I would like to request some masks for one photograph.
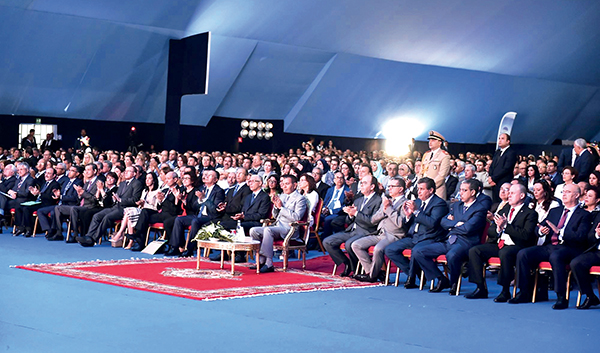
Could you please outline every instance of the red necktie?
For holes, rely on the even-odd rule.
[[[565,208],[565,209],[557,227],[559,230],[563,228],[565,224],[569,209]],[[551,244],[554,245],[558,245],[559,241],[558,237],[558,233],[554,233],[552,236],[551,240]]]
[[[498,248],[501,249],[505,246],[504,245],[505,241],[502,239],[501,238],[498,244]],[[512,220],[512,217],[515,209],[513,208],[512,207],[509,213],[509,216],[507,220],[508,221]]]

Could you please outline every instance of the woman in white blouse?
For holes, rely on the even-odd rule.
[[[547,180],[539,179],[533,184],[533,190],[534,200],[530,206],[532,208],[534,208],[538,215],[538,224],[542,222],[547,216],[551,208],[560,207],[560,203],[554,199],[552,195],[552,191],[549,183]],[[538,245],[543,245],[544,238],[538,238]]]
[[[562,193],[565,185],[572,184],[573,184],[578,175],[578,173],[576,169],[570,166],[566,166],[563,170],[562,175],[564,183],[562,184],[557,185],[556,190],[554,195],[557,199],[562,200]]]
[[[309,213],[309,223],[311,227],[313,223],[313,214],[317,204],[319,200],[319,196],[316,190],[316,183],[313,177],[309,173],[305,173],[300,176],[299,181],[298,187],[299,191],[307,200],[308,204],[307,211],[311,213]]]

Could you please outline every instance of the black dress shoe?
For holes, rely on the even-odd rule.
[[[245,263],[246,261],[246,257],[242,254],[236,254],[235,257],[235,263]]]
[[[28,238],[32,236],[33,235],[31,231],[27,231],[24,233],[24,237]]]
[[[47,239],[49,241],[60,241],[64,240],[64,238],[62,234],[61,234],[58,233],[53,236]]]
[[[76,238],[77,242],[80,243],[81,246],[86,247],[91,247],[95,245],[95,241],[89,236],[81,236]],[[61,235],[60,235],[61,237],[63,236]]]
[[[165,253],[165,256],[177,256],[181,255],[181,253],[178,248],[171,248],[170,250]]]
[[[25,228],[21,228],[19,227],[13,235],[14,236],[18,236],[26,233],[26,232]]]
[[[453,283],[455,284],[452,284],[449,294],[452,296],[456,296],[458,293],[458,287],[457,283]]]
[[[439,278],[435,287],[428,292],[437,293],[438,293],[442,291],[447,288],[450,288],[450,283],[448,279],[444,276],[443,276]]]
[[[349,277],[352,272],[351,268],[352,267],[347,264],[346,263],[344,271],[340,274],[340,277]]]
[[[370,276],[366,274],[358,274],[353,276],[354,279],[363,282],[367,282],[370,278]]]
[[[409,277],[405,283],[404,286],[405,289],[414,289],[419,287],[415,284],[415,278],[411,278]]]
[[[181,252],[181,256],[180,254],[179,257],[193,257],[194,255],[194,251],[189,249],[187,250],[185,250],[182,254]]]
[[[265,265],[262,266],[259,271],[261,272],[259,273],[265,273],[274,272],[274,266],[270,266],[270,267],[265,264]]]
[[[567,309],[569,305],[569,304],[568,300],[564,297],[563,296],[559,296],[557,299],[556,303],[552,306],[552,309],[556,310],[560,310]]]
[[[465,298],[470,299],[484,299],[488,298],[488,293],[487,289],[477,287],[474,291],[470,293],[465,295]]]
[[[516,296],[515,297],[508,300],[508,303],[511,304],[530,303],[531,301],[531,296],[526,294],[522,292],[518,292]]]
[[[135,252],[139,252],[143,250],[144,248],[144,246],[136,242],[135,242],[133,246],[132,246],[130,250]]]
[[[505,291],[501,291],[499,295],[494,299],[494,302],[499,303],[503,303],[508,302],[509,299],[511,299],[511,295],[510,292]]]
[[[583,303],[581,305],[577,306],[577,309],[581,309],[584,310],[588,309],[593,306],[600,305],[600,299],[594,295],[592,294],[591,296],[587,296]]]
[[[66,241],[66,243],[77,243],[76,237],[74,236],[70,236]]]

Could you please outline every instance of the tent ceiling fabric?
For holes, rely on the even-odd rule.
[[[600,25],[600,2],[585,0],[499,0],[495,1],[449,0],[326,0],[99,0],[84,2],[77,0],[0,0],[0,41],[4,47],[0,57],[0,113],[158,123],[164,121],[168,40],[211,30],[213,36],[208,96],[185,96],[182,101],[182,123],[205,126],[213,115],[240,118],[285,120],[286,131],[307,134],[374,138],[389,118],[417,119],[425,130],[416,138],[425,139],[427,129],[438,129],[452,142],[482,143],[493,141],[501,115],[510,110],[519,113],[512,134],[521,143],[551,143],[555,138],[572,139],[581,136],[591,139],[600,137]]]

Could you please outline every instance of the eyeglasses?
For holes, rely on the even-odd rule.
[[[389,188],[396,187],[400,187],[400,185],[388,185],[387,187]]]

